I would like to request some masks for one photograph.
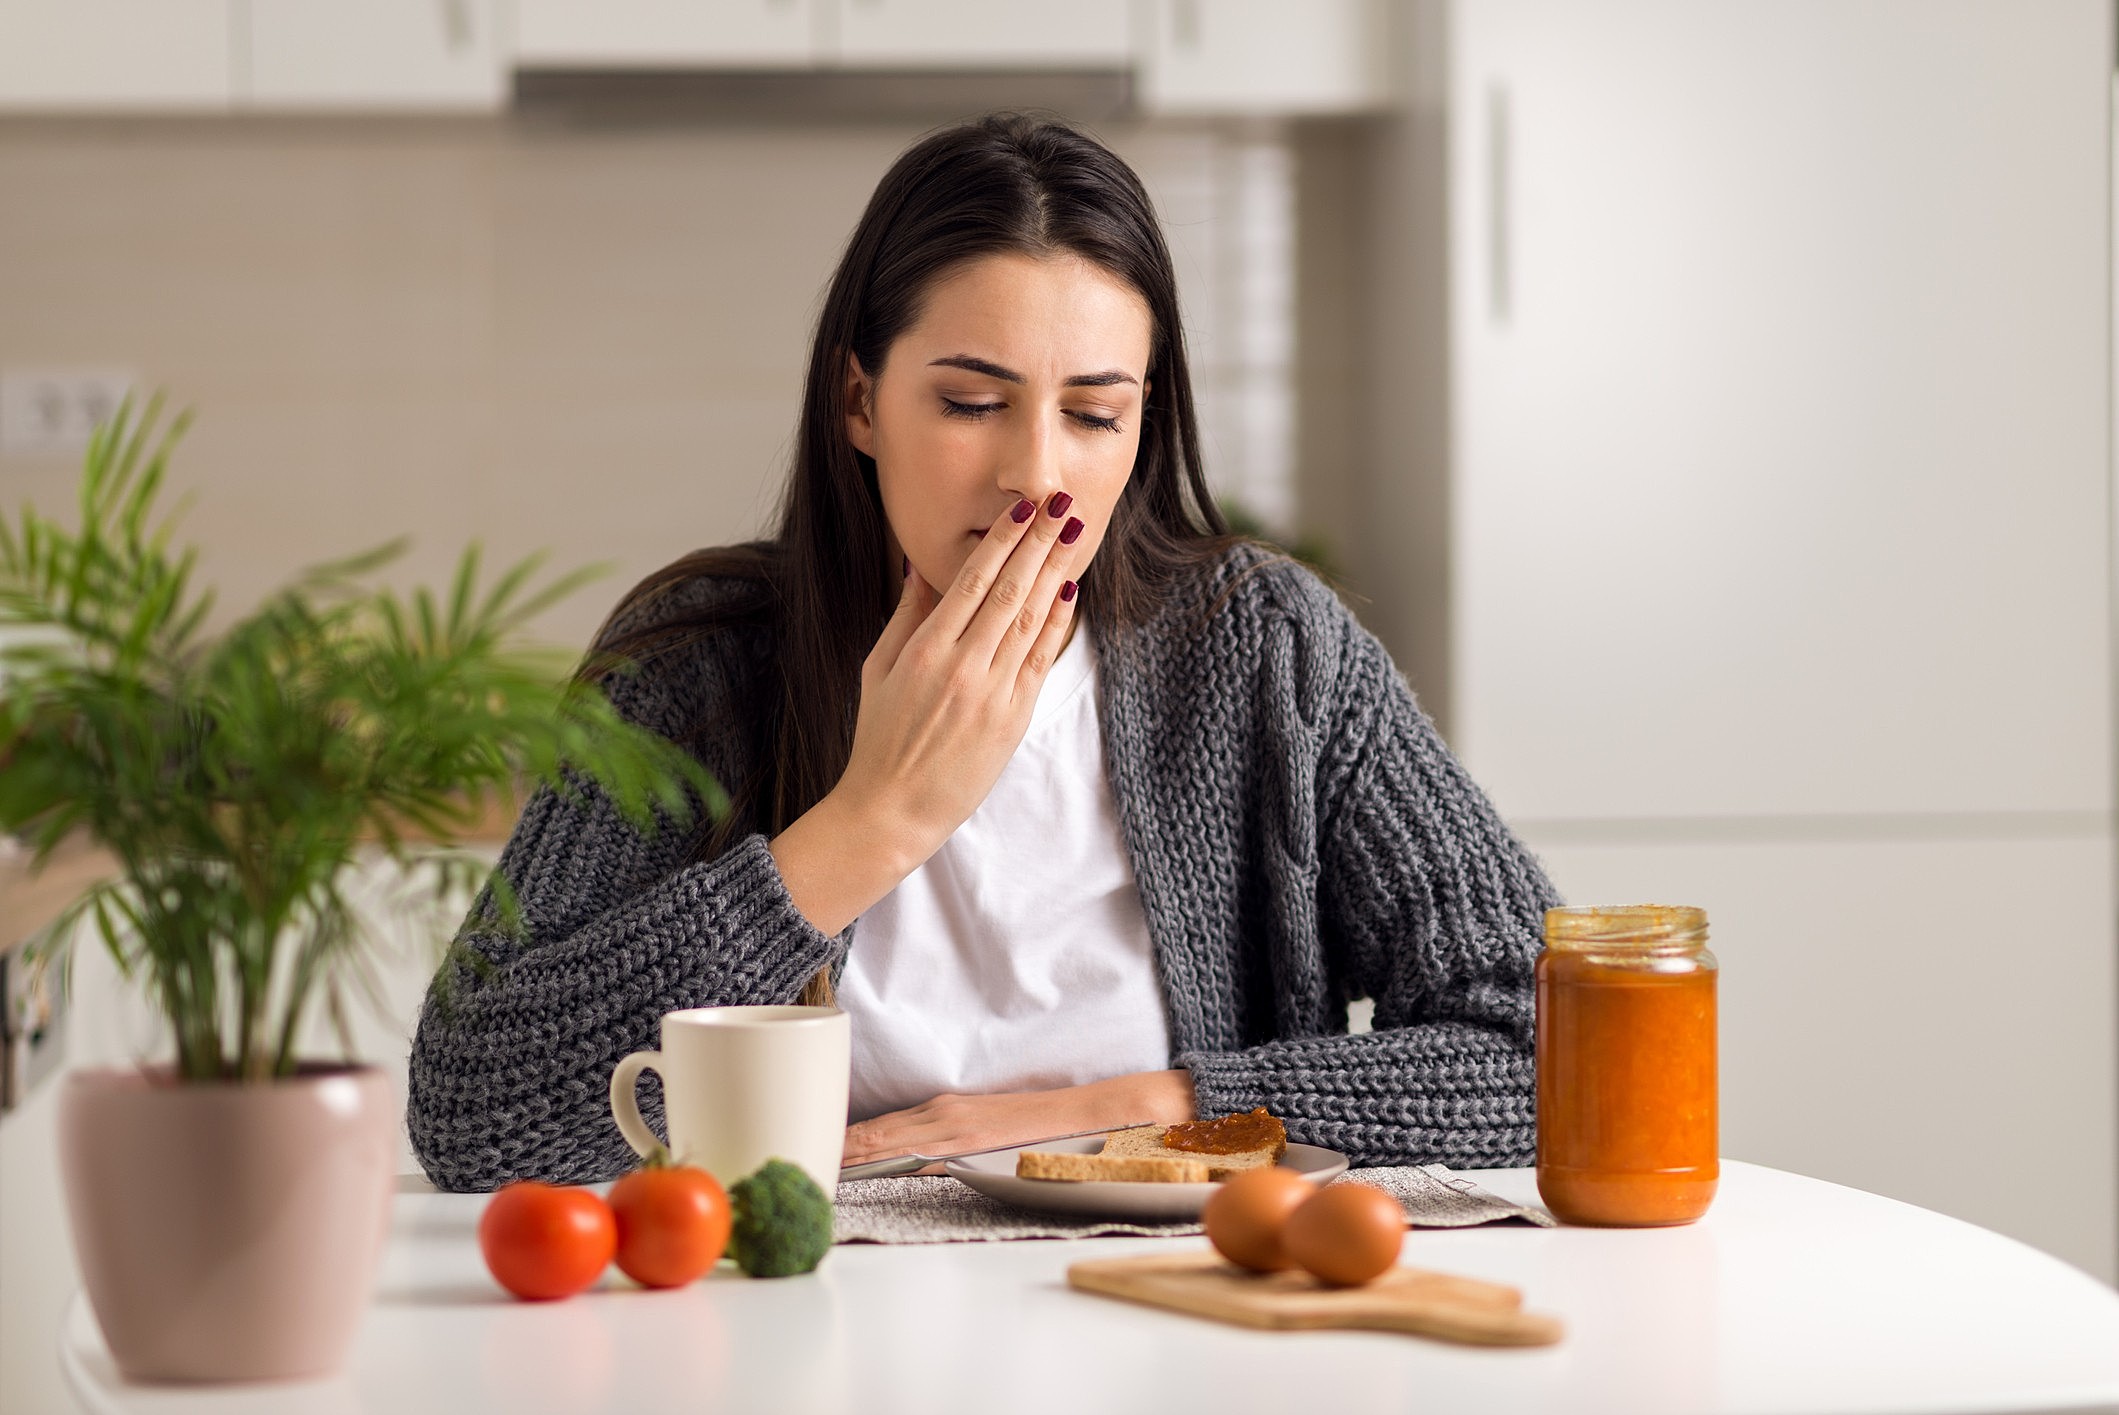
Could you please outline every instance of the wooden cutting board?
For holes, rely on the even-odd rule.
[[[1548,1345],[1561,1340],[1563,1325],[1554,1317],[1523,1311],[1519,1289],[1399,1265],[1361,1287],[1328,1287],[1302,1271],[1259,1273],[1231,1265],[1210,1250],[1082,1261],[1069,1266],[1067,1277],[1072,1287],[1250,1326],[1275,1329],[1347,1328],[1398,1331],[1478,1345]]]

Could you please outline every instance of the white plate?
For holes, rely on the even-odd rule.
[[[1016,1155],[1027,1148],[1049,1153],[1100,1153],[1105,1137],[1093,1136],[1018,1147],[946,1162],[944,1172],[990,1198],[1017,1207],[1051,1213],[1157,1222],[1197,1220],[1216,1183],[1166,1183],[1127,1181],[1076,1181],[1020,1178],[1015,1173]],[[1347,1170],[1347,1156],[1327,1148],[1290,1142],[1281,1163],[1319,1186]]]

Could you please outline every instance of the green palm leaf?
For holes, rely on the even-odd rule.
[[[79,528],[71,530],[27,508],[0,526],[0,624],[33,631],[0,647],[8,690],[0,706],[0,828],[23,834],[42,860],[68,836],[84,832],[118,858],[120,878],[89,893],[37,941],[39,964],[66,964],[76,925],[92,925],[123,971],[149,989],[172,1026],[184,1077],[263,1079],[293,1070],[298,1024],[318,996],[343,1036],[343,986],[366,978],[373,937],[347,888],[364,855],[379,851],[435,899],[485,884],[481,907],[495,932],[521,930],[513,896],[492,866],[449,847],[492,801],[538,781],[569,792],[594,783],[641,829],[683,828],[728,808],[721,788],[687,751],[622,719],[599,688],[574,677],[568,657],[518,642],[524,624],[596,573],[582,570],[540,581],[542,556],[527,557],[484,583],[478,546],[463,553],[445,596],[380,588],[369,578],[403,554],[400,540],[306,569],[244,618],[209,636],[210,593],[196,586],[194,550],[173,548],[175,520],[158,507],[169,457],[190,415],[162,424],[159,394],[137,411],[129,401],[93,436],[81,476]]]

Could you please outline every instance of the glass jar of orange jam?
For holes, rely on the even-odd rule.
[[[1616,908],[1558,908],[1545,913],[1546,946],[1536,964],[1537,1178],[1545,1205],[1564,1223],[1599,1226],[1666,1226],[1693,1222],[1707,1210],[1718,1185],[1717,960],[1706,947],[1706,914],[1697,908],[1646,905]]]

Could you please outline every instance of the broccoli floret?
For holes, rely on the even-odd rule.
[[[802,1167],[775,1157],[729,1189],[732,1212],[729,1252],[744,1272],[753,1277],[777,1277],[810,1272],[817,1267],[831,1246],[833,1234],[831,1201]]]

